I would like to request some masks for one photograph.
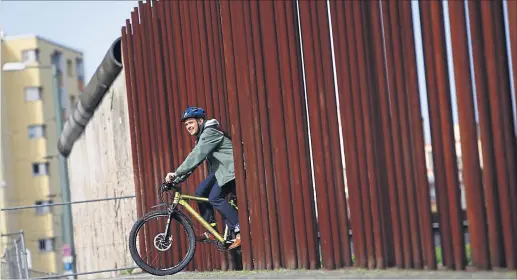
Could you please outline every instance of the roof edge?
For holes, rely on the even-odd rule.
[[[39,35],[29,34],[23,34],[19,35],[10,35],[4,36],[3,40],[5,41],[21,39],[34,38],[38,40],[44,41],[51,44],[62,48],[79,54],[84,55],[84,52],[81,50],[64,45],[53,40],[48,39]]]

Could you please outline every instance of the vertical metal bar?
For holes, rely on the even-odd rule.
[[[317,73],[321,71],[322,65],[317,60],[314,42],[318,37],[313,27],[316,23],[311,19],[312,13],[315,9],[310,5],[315,3],[301,1],[299,4],[302,40],[304,46],[303,53],[305,65],[311,67],[305,67],[306,71],[306,83],[308,103],[309,119],[311,129],[311,133],[316,191],[318,199],[318,213],[322,266],[326,269],[335,269],[335,264],[332,234],[333,234],[332,223],[328,202],[328,195],[326,186],[330,184],[325,173],[327,168],[331,168],[329,162],[329,157],[325,157],[325,142],[323,138],[321,112],[324,107],[325,96],[318,79]]]
[[[340,101],[340,109],[343,120],[343,138],[345,146],[345,155],[347,179],[350,207],[350,215],[353,245],[354,249],[355,264],[362,267],[366,267],[365,240],[362,208],[361,203],[360,179],[358,174],[357,165],[358,160],[357,155],[357,148],[354,117],[354,109],[352,95],[351,72],[355,70],[350,70],[351,64],[348,52],[353,46],[349,45],[350,39],[353,35],[349,33],[352,31],[347,26],[345,22],[345,2],[338,1],[336,2],[330,2],[330,9],[332,14],[336,60],[336,68]]]
[[[194,86],[194,88],[189,95],[192,99],[191,105],[198,106],[207,109],[205,98],[205,82],[202,71],[203,67],[203,59],[201,51],[201,46],[199,38],[199,28],[197,12],[196,1],[189,2],[186,2],[185,11],[188,16],[188,20],[185,26],[188,31],[187,42],[192,43],[187,47],[191,48],[192,54],[191,67],[191,82]],[[204,271],[208,270],[207,265],[210,247],[208,246],[200,246],[201,255],[198,257],[199,264],[197,268]],[[198,169],[196,177],[192,177],[193,181],[190,186],[192,193],[195,189],[195,186],[199,184],[203,179],[206,172],[203,171],[206,164],[201,164]],[[208,116],[214,113],[212,112],[208,111]]]
[[[239,118],[236,70],[233,62],[235,58],[233,39],[232,27],[236,27],[236,22],[232,19],[231,6],[229,2],[225,1],[221,3],[222,31],[222,35],[225,63],[226,76],[228,96],[228,104],[230,113],[229,118],[233,120],[238,120]],[[247,200],[243,198],[247,198],[246,188],[237,188],[237,196],[241,198],[238,200],[240,227],[241,227],[242,249],[243,258],[242,263],[244,269],[251,269],[253,265],[252,260],[252,253],[250,241],[250,233],[248,221],[248,209]],[[236,182],[245,182],[244,172],[244,162],[242,156],[244,151],[242,145],[238,144],[243,142],[240,128],[238,123],[236,124],[232,121],[230,124],[233,141],[237,145],[234,145],[234,151]]]
[[[255,57],[261,57],[261,52],[255,52],[254,48],[255,32],[251,7],[253,3],[244,3],[243,8],[243,16],[245,23],[245,33],[247,56],[247,63],[241,66],[243,69],[248,68],[248,72],[250,91],[250,96],[243,95],[250,104],[248,104],[251,115],[250,122],[252,131],[246,134],[253,135],[253,139],[247,142],[253,142],[253,146],[248,148],[253,153],[245,157],[250,158],[246,166],[250,166],[251,172],[250,180],[255,181],[252,196],[262,197],[255,204],[252,198],[251,205],[256,204],[251,208],[257,208],[254,219],[260,221],[254,230],[252,221],[252,229],[255,235],[260,234],[259,241],[255,237],[255,242],[257,242],[258,252],[254,250],[255,260],[255,264],[254,269],[271,269],[271,249],[269,227],[269,223],[268,214],[266,196],[264,188],[265,183],[263,159],[261,144],[261,139],[260,118],[258,97],[259,91],[257,87],[257,81],[258,75],[262,76],[262,71],[257,71]]]
[[[167,100],[166,109],[168,122],[167,122],[169,138],[168,142],[170,157],[168,157],[166,168],[166,172],[173,171],[174,157],[177,152],[175,148],[178,142],[172,136],[174,133],[175,125],[174,127],[175,112],[173,106],[174,105],[173,92],[172,88],[176,80],[175,78],[170,78],[173,74],[174,64],[169,62],[173,59],[171,49],[172,51],[172,31],[169,6],[167,2],[159,2],[158,10],[160,18],[161,30],[160,34],[163,34],[162,40],[163,48],[164,61],[163,63],[165,87],[165,93]],[[177,250],[170,250],[171,254],[169,256],[169,262],[177,263],[179,259]],[[178,236],[178,226],[176,225],[171,228],[171,231],[174,236]]]
[[[415,43],[411,2],[407,1],[398,3],[402,6],[403,33],[404,45],[408,48],[404,50],[405,56],[405,70],[410,110],[410,118],[415,161],[414,166],[415,177],[417,188],[417,198],[419,207],[420,221],[421,246],[424,251],[423,258],[428,269],[436,269],[436,258],[432,228],[431,210],[430,201],[429,182],[427,177],[427,173],[425,159],[424,138],[420,99],[417,78],[417,69]]]
[[[366,45],[364,29],[359,27],[364,27],[364,13],[365,3],[356,2],[353,7],[354,13],[354,21],[357,28],[356,36],[358,69],[359,80],[361,92],[360,100],[360,104],[364,118],[364,132],[366,151],[366,166],[368,174],[368,185],[364,185],[365,189],[365,193],[369,193],[369,195],[363,197],[366,206],[371,213],[371,224],[373,232],[373,241],[369,263],[370,268],[376,267],[382,269],[385,265],[381,234],[380,219],[378,208],[378,195],[376,189],[379,178],[375,168],[375,163],[374,137],[372,127],[372,116],[370,108],[369,91],[370,91],[367,73],[368,55],[364,50]]]
[[[514,99],[515,104],[514,105],[515,110],[517,110],[517,26],[517,1],[510,1],[506,0],[505,2],[507,7],[508,31],[510,39],[510,51],[512,55],[513,77]]]
[[[149,3],[142,3],[139,8],[141,15],[141,21],[143,32],[141,34],[143,58],[144,80],[145,78],[146,84],[145,91],[143,92],[145,105],[143,110],[144,114],[144,123],[148,124],[148,145],[146,149],[149,151],[149,155],[146,161],[148,163],[149,169],[147,169],[150,174],[146,186],[148,189],[147,201],[150,206],[156,204],[157,195],[155,186],[158,176],[158,168],[157,164],[158,160],[150,155],[154,153],[155,147],[157,146],[155,137],[151,137],[157,132],[154,112],[155,106],[153,97],[154,89],[153,91],[154,85],[153,79],[154,75],[152,64],[153,57],[151,53],[152,45],[150,45],[152,38],[152,31],[150,27],[150,23],[152,16]],[[155,236],[158,232],[157,224],[151,224],[150,228],[151,236]],[[156,256],[150,256],[152,261]]]
[[[277,39],[278,31],[275,27],[275,17],[270,17],[260,16],[260,23],[263,29],[263,37],[262,42],[264,50],[268,51],[268,54],[264,56],[265,77],[267,97],[271,130],[273,134],[279,136],[271,138],[272,150],[272,156],[277,197],[281,213],[279,218],[280,236],[282,241],[281,246],[281,250],[285,268],[294,269],[298,267],[296,256],[297,254],[294,235],[293,211],[291,205],[286,203],[280,203],[282,199],[291,200],[291,187],[287,165],[288,153],[285,133],[286,129],[285,124],[285,116],[283,110],[282,90],[289,90],[282,87],[280,76],[278,45]],[[276,7],[274,3],[270,2],[260,2],[258,6],[261,15],[273,14],[275,14]]]
[[[369,193],[368,188],[369,182],[366,158],[358,155],[366,154],[365,147],[364,122],[364,118],[360,101],[360,96],[357,94],[352,94],[352,103],[354,107],[354,118],[356,121],[356,130],[358,158],[358,169],[360,177],[360,196],[356,199],[360,200],[361,210],[363,214],[363,223],[365,227],[364,231],[366,243],[364,254],[364,260],[361,260],[363,265],[371,268],[375,267],[375,258],[372,219],[369,203]],[[350,65],[355,69],[351,70],[352,92],[361,92],[361,85],[359,82],[359,73],[355,68],[358,64],[358,47],[356,43],[357,37],[361,35],[360,25],[354,24],[354,8],[357,3],[351,2],[345,2],[346,17],[346,25],[348,29],[348,39],[351,43],[348,50],[350,61]]]
[[[441,217],[448,216],[450,230],[451,240],[443,246],[445,252],[452,254],[453,259],[445,258],[447,266],[451,268],[463,269],[466,263],[465,248],[461,212],[460,192],[459,188],[457,159],[454,147],[454,141],[449,83],[448,78],[447,60],[442,6],[442,2],[429,2],[421,4],[424,27],[423,37],[425,49],[426,66],[434,65],[428,72],[428,91],[430,103],[431,126],[436,128],[432,132],[434,161],[435,167],[434,172],[436,179],[436,192],[447,192],[437,196],[443,201],[439,211]],[[440,229],[445,226],[443,218],[440,224]],[[447,231],[441,233],[442,237],[448,235]],[[430,77],[430,72],[434,72],[434,77]]]
[[[130,124],[130,132],[132,152],[133,168],[136,199],[137,217],[143,216],[142,201],[142,185],[143,187],[141,169],[141,142],[140,137],[136,137],[139,133],[140,128],[137,103],[138,105],[136,84],[137,84],[135,69],[135,54],[133,44],[135,33],[129,19],[127,19],[125,28],[122,32],[123,61],[126,83],[126,87],[128,102],[128,112]],[[139,247],[145,255],[144,234],[139,239]],[[131,19],[134,21],[136,14],[131,11]]]
[[[404,175],[404,168],[401,125],[401,119],[399,110],[393,107],[399,107],[390,103],[391,113],[391,124],[393,131],[395,175],[396,175],[396,192],[397,200],[392,202],[398,203],[398,213],[400,221],[409,221],[409,215],[407,209],[407,199],[405,196],[406,177]],[[385,43],[387,61],[389,97],[391,103],[398,103],[398,87],[397,89],[395,58],[394,56],[395,50],[393,43],[396,39],[392,26],[396,25],[395,19],[390,13],[389,3],[383,3],[382,7],[382,11],[384,23]],[[403,251],[402,256],[404,259],[404,267],[408,268],[412,267],[411,259],[412,253],[411,238],[410,223],[401,222],[402,238],[402,246]]]
[[[225,111],[220,109],[221,101],[223,99],[224,95],[221,88],[223,81],[220,72],[223,72],[219,58],[220,58],[220,51],[216,51],[220,44],[217,40],[220,27],[220,23],[218,13],[214,12],[218,4],[216,1],[203,2],[205,11],[206,21],[207,47],[208,51],[208,60],[210,71],[210,79],[212,84],[211,93],[212,101],[213,103],[211,107],[215,115],[217,111],[217,118],[224,127]],[[215,252],[216,256],[219,260],[216,266],[218,269],[227,270],[228,264],[227,254],[222,254]],[[223,225],[222,217],[219,216],[218,224]]]
[[[271,255],[271,259],[268,263],[268,254],[266,254],[266,260],[268,268],[278,269],[282,265],[281,260],[279,222],[278,204],[276,202],[274,184],[275,184],[272,157],[270,130],[271,128],[269,124],[274,121],[269,118],[268,114],[265,75],[265,63],[263,56],[266,54],[262,44],[262,39],[260,31],[261,26],[259,20],[260,14],[258,2],[250,2],[250,10],[252,25],[253,41],[255,57],[255,68],[257,88],[257,96],[253,103],[258,105],[258,115],[260,118],[259,126],[262,133],[261,138],[261,142],[263,158],[263,164],[265,181],[263,187],[264,192],[262,197],[266,198],[268,210],[267,215],[263,216],[268,218],[270,239]]]
[[[299,134],[298,138],[298,150],[300,155],[307,155],[307,157],[303,156],[300,157],[300,171],[301,181],[304,191],[302,192],[305,218],[305,222],[307,237],[307,246],[309,261],[309,266],[312,270],[320,267],[320,257],[318,240],[318,230],[314,192],[314,188],[312,181],[311,163],[309,160],[310,151],[309,143],[307,109],[305,105],[305,93],[302,88],[303,86],[302,81],[303,77],[302,66],[302,47],[300,42],[301,34],[301,30],[298,19],[299,18],[298,9],[298,1],[292,1],[291,5],[286,5],[287,15],[287,21],[294,23],[287,26],[291,44],[289,48],[292,56],[291,65],[291,72],[293,79],[294,106],[296,117],[296,124],[303,129],[296,130]]]
[[[188,14],[187,9],[188,2],[181,2],[173,2],[173,11],[178,21],[174,27],[178,30],[175,37],[176,49],[176,59],[180,61],[180,66],[177,72],[181,73],[180,78],[181,84],[179,92],[178,90],[180,108],[179,111],[183,111],[188,106],[194,106],[191,94],[196,92],[195,86],[192,82],[192,59],[191,50],[192,48],[189,35],[190,35],[190,31],[188,28]],[[188,134],[180,132],[182,139],[182,145],[181,154],[178,163],[181,163],[188,154],[188,151],[192,149],[192,141]],[[193,270],[196,268],[199,257],[195,258],[193,263],[188,266],[189,270]],[[187,181],[187,189],[191,189],[192,178]],[[200,223],[194,222],[198,225]]]
[[[470,25],[475,82],[478,109],[479,127],[481,142],[482,155],[481,160],[483,176],[483,182],[486,199],[486,205],[488,225],[488,236],[490,248],[490,262],[492,267],[502,267],[504,262],[504,249],[502,231],[501,210],[499,207],[498,189],[494,149],[494,136],[492,132],[492,123],[490,113],[490,104],[489,99],[486,66],[480,9],[479,2],[467,2],[469,12],[468,16]]]
[[[147,118],[147,114],[145,113],[146,105],[145,91],[146,83],[144,71],[143,53],[142,24],[133,24],[135,35],[134,39],[135,49],[135,57],[136,61],[135,65],[137,70],[136,75],[137,85],[138,89],[137,93],[138,105],[139,119],[141,119],[141,123],[148,123]],[[149,152],[143,152],[141,171],[144,184],[142,184],[143,199],[142,204],[142,212],[148,211],[150,206],[148,201],[149,193],[146,186],[150,185],[149,182],[149,174],[148,170],[150,170],[149,161]],[[149,143],[149,136],[148,126],[141,125],[140,133],[142,144],[142,151],[148,151]],[[139,13],[141,16],[142,10],[140,2],[139,5],[139,9],[135,8],[133,23],[138,23]],[[146,227],[144,230],[144,235],[146,246],[148,245],[148,240],[151,235],[150,228]],[[145,250],[147,256],[148,249],[147,246]]]
[[[466,194],[467,206],[467,217],[469,224],[469,233],[472,246],[472,262],[475,267],[481,269],[490,269],[489,258],[486,214],[484,210],[484,203],[483,188],[478,150],[478,145],[477,128],[475,118],[474,98],[473,93],[470,69],[469,54],[464,2],[449,2],[449,10],[451,25],[451,33],[456,85],[462,85],[457,88],[458,112],[460,124],[461,145],[462,153],[464,186]]]
[[[259,197],[257,166],[257,153],[255,149],[254,117],[250,102],[254,93],[250,77],[249,72],[254,73],[248,60],[252,46],[251,41],[252,35],[245,29],[250,25],[245,21],[245,13],[249,6],[245,2],[240,3],[230,3],[230,9],[232,24],[232,39],[235,70],[236,86],[238,94],[236,101],[239,107],[238,116],[246,126],[241,126],[244,153],[246,169],[246,191],[249,204],[249,209],[251,236],[256,236],[251,238],[250,244],[254,261],[254,269],[264,269],[265,256],[264,255],[264,244],[261,212],[261,201],[253,198]]]
[[[154,2],[152,7],[154,19],[153,21],[154,50],[156,55],[157,77],[157,82],[159,97],[159,109],[160,127],[161,133],[159,134],[162,139],[162,147],[159,152],[164,154],[161,170],[163,175],[172,170],[172,161],[171,156],[172,152],[171,145],[172,144],[171,131],[168,119],[170,119],[169,112],[170,111],[169,107],[172,102],[167,88],[169,83],[167,78],[168,70],[168,62],[167,35],[165,21],[165,3],[160,1]],[[167,258],[163,259],[163,264],[169,266],[174,265],[173,260],[173,250],[167,250]],[[174,234],[174,229],[172,231]]]
[[[511,103],[509,76],[508,73],[506,50],[503,43],[497,44],[492,44],[488,43],[484,45],[484,54],[486,58],[486,68],[488,75],[488,83],[490,107],[492,120],[492,125],[499,128],[493,131],[494,135],[497,177],[500,202],[507,268],[512,269],[517,268],[517,242],[513,237],[514,232],[517,231],[517,221],[513,217],[517,209],[513,190],[517,184],[517,180],[515,172],[517,155]],[[504,42],[503,29],[504,24],[501,3],[493,2],[481,2],[480,8],[481,12],[482,28],[485,42]]]
[[[276,30],[277,34],[278,54],[279,60],[281,93],[283,101],[283,108],[285,120],[285,136],[288,141],[287,146],[287,158],[290,171],[289,174],[291,185],[290,195],[292,199],[291,202],[294,213],[303,213],[302,191],[307,190],[301,184],[300,179],[300,170],[299,163],[297,126],[295,113],[293,92],[294,83],[291,71],[291,57],[289,51],[289,41],[291,41],[288,32],[287,12],[285,2],[279,2],[274,4],[275,20],[278,27]],[[308,264],[307,238],[306,236],[304,215],[295,215],[293,227],[296,243],[297,268],[307,268]],[[290,21],[291,27],[294,21]]]
[[[349,231],[348,220],[348,210],[346,198],[342,160],[340,150],[339,129],[333,129],[333,123],[329,122],[328,126],[329,143],[331,147],[329,156],[331,156],[331,167],[327,168],[330,171],[329,178],[333,178],[334,183],[328,186],[328,190],[330,202],[329,206],[331,207],[335,204],[336,209],[340,209],[335,216],[331,210],[332,223],[336,223],[337,235],[333,233],[334,245],[335,243],[334,252],[336,267],[342,267],[351,261],[351,255]],[[328,120],[336,120],[335,126],[339,126],[338,119],[336,99],[336,90],[334,86],[334,79],[332,61],[332,53],[328,12],[328,5],[322,1],[317,4],[317,11],[321,50],[320,53],[323,66],[323,74],[327,107],[326,111]]]
[[[314,194],[310,172],[311,168],[309,160],[310,153],[308,141],[309,137],[308,133],[304,94],[302,80],[303,79],[301,67],[302,67],[300,39],[300,31],[298,21],[297,4],[295,0],[290,3],[286,3],[286,15],[289,49],[290,57],[291,55],[290,70],[291,78],[293,82],[293,89],[294,121],[294,125],[299,127],[295,130],[298,136],[295,136],[297,147],[297,152],[295,161],[299,162],[302,203],[303,206],[300,213],[304,213],[304,222],[305,229],[302,228],[306,241],[307,261],[303,260],[303,266],[299,264],[299,269],[304,267],[314,269],[319,268],[319,246],[317,246],[317,229],[314,200]]]
[[[383,240],[384,243],[393,242],[394,257],[394,261],[387,261],[387,265],[394,263],[400,268],[403,266],[403,259],[401,229],[401,224],[398,212],[398,198],[397,198],[395,177],[392,132],[390,120],[389,95],[387,80],[387,75],[384,52],[385,53],[383,31],[383,24],[380,11],[382,3],[379,1],[369,7],[371,27],[370,31],[372,43],[371,46],[374,57],[371,62],[375,64],[375,69],[373,73],[377,73],[377,83],[376,81],[374,92],[379,92],[380,122],[382,133],[382,138],[384,145],[386,177],[387,179],[386,188],[381,184],[381,188],[386,189],[387,203],[389,207],[386,214],[391,213],[391,219],[389,222],[393,224],[391,229],[393,232],[392,241],[387,240]]]
[[[396,97],[396,105],[399,110],[399,116],[402,151],[402,161],[404,176],[406,179],[403,187],[405,195],[403,199],[407,199],[407,208],[409,217],[410,233],[411,248],[412,264],[410,267],[421,268],[422,264],[422,259],[420,247],[420,242],[418,232],[418,213],[415,202],[414,179],[412,169],[412,155],[411,151],[409,127],[408,128],[407,100],[405,84],[403,79],[404,73],[404,61],[402,41],[400,31],[402,27],[400,23],[400,16],[398,2],[389,2],[390,19],[392,20],[392,36],[393,58],[395,62],[402,61],[402,63],[394,63],[393,72],[395,76],[395,84],[390,84],[394,90],[392,91]]]
[[[181,133],[181,128],[178,121],[178,116],[181,115],[178,95],[182,92],[180,89],[180,75],[185,72],[177,65],[181,63],[176,58],[177,53],[182,50],[175,45],[175,43],[179,43],[174,39],[178,31],[173,28],[179,26],[179,17],[171,16],[172,2],[164,2],[165,6],[165,14],[167,42],[167,46],[166,50],[169,51],[169,63],[166,63],[166,67],[170,67],[170,73],[166,76],[166,80],[170,82],[168,86],[168,90],[171,103],[169,107],[169,124],[173,138],[172,148],[173,152],[171,160],[173,166],[172,170],[178,165],[181,160],[181,152],[183,148]],[[184,247],[182,240],[182,236],[178,234],[180,229],[178,225],[175,225],[172,229],[175,234],[178,238],[179,246],[179,250],[173,250],[173,260],[176,262],[180,261],[182,254],[181,248]]]

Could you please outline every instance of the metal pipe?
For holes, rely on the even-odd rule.
[[[229,113],[228,118],[234,120],[230,122],[231,128],[232,142],[237,144],[234,145],[235,173],[237,182],[245,182],[245,178],[244,161],[241,155],[243,155],[243,145],[239,144],[244,142],[241,133],[241,129],[239,124],[233,122],[239,118],[238,101],[237,89],[238,90],[235,62],[234,38],[233,27],[237,24],[242,25],[242,22],[235,22],[232,18],[232,4],[224,1],[221,5],[222,31],[222,36],[225,64],[227,87],[227,100],[229,108]],[[242,244],[242,261],[243,269],[250,269],[253,267],[252,258],[252,248],[249,242],[250,238],[250,233],[248,221],[248,207],[246,199],[239,199],[238,201],[241,236],[244,242]],[[248,197],[245,188],[237,188],[237,196],[243,198]]]
[[[407,88],[409,93],[414,93],[408,95],[410,102],[410,115],[412,138],[413,143],[415,160],[414,165],[414,170],[416,178],[417,191],[420,219],[420,229],[422,250],[424,250],[423,259],[428,269],[436,269],[436,257],[433,232],[432,230],[429,182],[427,177],[425,157],[423,125],[420,100],[418,87],[417,70],[415,43],[411,2],[401,2],[402,10],[402,25],[404,30],[403,37],[407,50],[405,51],[406,77]]]
[[[262,147],[262,157],[257,158],[263,161],[264,182],[261,183],[263,192],[260,197],[266,197],[267,212],[262,214],[267,218],[269,232],[269,252],[266,250],[266,266],[270,269],[278,269],[282,267],[279,222],[279,206],[276,202],[274,172],[272,158],[272,152],[270,134],[270,123],[275,120],[270,120],[267,110],[266,89],[265,75],[266,67],[265,62],[261,59],[255,59],[255,67],[257,92],[252,103],[257,104],[259,122],[258,128],[261,132],[260,143],[256,143]],[[262,38],[260,31],[261,25],[259,21],[260,14],[259,11],[259,3],[251,1],[250,4],[250,10],[252,26],[253,42],[254,53],[266,54],[261,42]]]
[[[492,123],[490,113],[490,107],[486,72],[482,26],[479,2],[467,2],[469,23],[471,38],[474,74],[478,110],[479,126],[482,153],[481,160],[483,176],[483,182],[486,199],[486,206],[488,225],[488,238],[490,254],[490,262],[492,267],[502,267],[504,262],[504,252],[501,219],[501,210],[499,206],[498,188],[495,162],[494,147],[494,136],[492,132]]]
[[[422,268],[422,256],[420,246],[418,219],[418,213],[415,202],[416,198],[414,189],[415,183],[412,170],[413,164],[412,160],[411,141],[411,136],[409,130],[409,123],[407,97],[407,91],[404,79],[405,74],[404,59],[405,47],[402,41],[401,30],[403,26],[400,22],[400,2],[389,2],[390,19],[393,21],[391,26],[393,39],[391,40],[393,48],[393,57],[394,61],[402,61],[402,63],[395,63],[393,69],[393,73],[395,77],[395,83],[390,85],[394,90],[392,92],[397,97],[395,105],[399,110],[399,120],[401,137],[402,159],[403,172],[405,173],[404,197],[407,201],[407,208],[409,219],[410,236],[411,248],[411,252],[407,252],[412,258],[410,268]]]
[[[490,109],[492,120],[494,140],[495,162],[501,211],[502,225],[507,267],[514,270],[517,266],[517,242],[514,238],[514,234],[517,230],[517,215],[514,215],[517,210],[517,204],[515,204],[515,186],[517,186],[517,176],[514,172],[517,168],[517,152],[511,102],[507,54],[503,44],[484,44],[484,51],[488,81],[488,89]],[[502,8],[501,3],[493,2],[481,2],[480,6],[483,38],[487,42],[504,42],[504,28]]]
[[[455,68],[454,71],[456,84],[463,85],[457,88],[458,112],[460,127],[464,185],[467,203],[467,218],[469,222],[469,233],[472,246],[472,262],[475,267],[479,269],[490,269],[487,230],[487,224],[484,201],[482,180],[479,156],[477,129],[475,118],[475,110],[470,68],[466,20],[464,2],[449,2],[449,9],[451,25],[451,33],[454,64]]]
[[[383,168],[386,172],[386,180],[381,188],[385,190],[385,194],[380,194],[386,199],[383,211],[385,215],[392,214],[388,219],[388,225],[383,225],[390,236],[385,236],[383,243],[388,246],[385,250],[387,266],[395,265],[400,268],[403,266],[402,249],[401,224],[398,212],[398,200],[396,190],[393,149],[392,130],[390,120],[389,95],[389,90],[387,80],[387,74],[392,71],[388,71],[385,57],[383,17],[381,13],[381,7],[382,3],[380,1],[375,5],[370,6],[371,28],[369,31],[371,32],[372,47],[374,55],[371,63],[376,64],[371,67],[375,69],[372,74],[386,72],[386,75],[377,74],[374,92],[379,92],[378,101],[380,120],[376,120],[379,126],[379,131],[383,131],[381,137],[384,141],[383,154],[384,152]]]
[[[354,248],[355,266],[366,267],[366,257],[365,252],[366,248],[362,209],[361,204],[360,182],[359,173],[357,169],[358,158],[357,157],[357,147],[354,118],[354,108],[352,100],[352,92],[351,69],[350,57],[348,53],[352,47],[350,38],[353,36],[351,26],[345,23],[345,2],[330,2],[330,10],[332,14],[336,59],[336,70],[338,83],[341,115],[343,119],[343,136],[345,148],[346,174],[350,206],[350,215],[353,246]]]
[[[332,231],[329,205],[323,202],[328,198],[326,187],[328,185],[325,170],[328,164],[325,160],[325,155],[324,144],[321,121],[321,110],[318,108],[325,105],[320,103],[320,99],[324,100],[323,92],[318,90],[318,80],[317,73],[321,67],[321,63],[317,63],[316,56],[313,50],[316,46],[313,45],[314,41],[318,39],[312,28],[313,22],[311,18],[312,14],[315,10],[313,6],[314,2],[309,2],[301,1],[299,5],[302,41],[304,48],[302,53],[305,65],[309,65],[312,67],[305,67],[307,96],[308,100],[309,121],[311,128],[311,136],[313,152],[313,156],[316,193],[322,203],[317,203],[318,212],[318,218],[322,265],[326,269],[335,269],[335,262],[333,248]]]

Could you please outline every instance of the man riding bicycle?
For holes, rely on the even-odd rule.
[[[232,229],[236,236],[234,241],[228,249],[233,249],[239,247],[241,243],[240,236],[240,231],[237,212],[225,198],[228,193],[235,189],[235,177],[233,151],[232,143],[230,137],[218,128],[219,123],[216,119],[206,120],[206,112],[202,108],[196,107],[188,107],[182,115],[180,121],[184,123],[188,132],[192,135],[196,137],[196,143],[194,148],[179,167],[173,172],[167,174],[165,181],[169,183],[176,177],[184,175],[194,170],[206,159],[209,166],[209,172],[204,181],[199,184],[195,191],[195,196],[209,197],[209,203],[203,202],[198,202],[200,213],[204,219],[214,227],[216,226],[213,208],[216,208],[223,217],[231,233]],[[211,233],[206,232],[197,237],[198,241],[210,240],[215,242],[216,238]]]

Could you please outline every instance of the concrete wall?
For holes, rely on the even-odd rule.
[[[101,102],[85,129],[83,134],[77,139],[68,158],[69,176],[71,191],[71,201],[76,201],[134,195],[133,171],[129,127],[129,120],[126,94],[124,69],[122,69]],[[136,206],[134,197],[129,199],[73,204],[72,209],[76,255],[77,272],[85,272],[135,266],[128,249],[127,240],[130,229],[136,218]],[[108,277],[116,273],[105,273],[79,276],[83,278],[95,278]]]

